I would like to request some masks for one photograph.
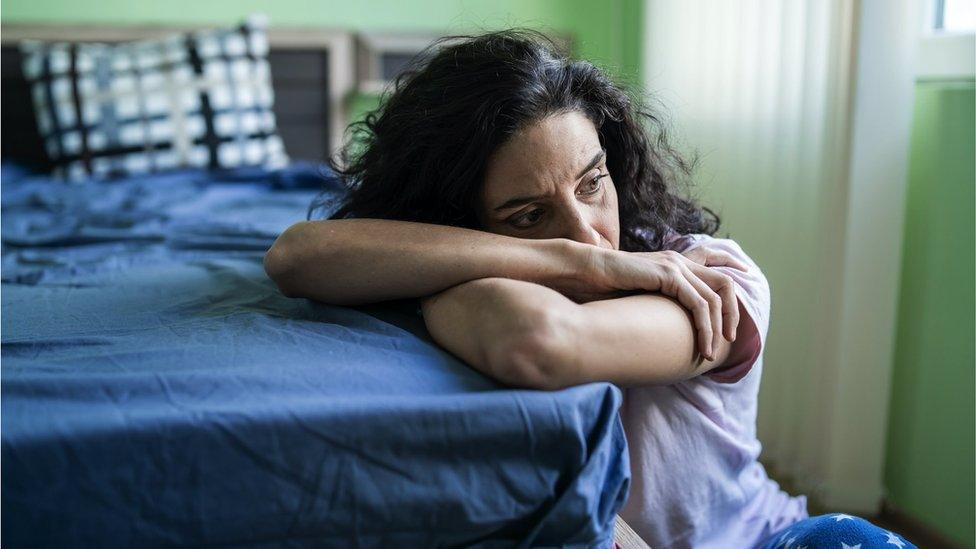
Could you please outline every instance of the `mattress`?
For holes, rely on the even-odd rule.
[[[622,396],[614,385],[598,383],[552,392],[507,389],[466,366],[431,342],[412,302],[357,308],[334,307],[282,296],[262,271],[261,257],[282,229],[302,218],[315,194],[342,192],[321,166],[295,164],[283,170],[189,171],[123,180],[66,185],[4,166],[2,189],[2,456],[2,514],[4,542],[10,546],[99,546],[220,545],[243,546],[605,546],[611,541],[614,517],[627,495],[630,475],[625,438],[617,412]]]

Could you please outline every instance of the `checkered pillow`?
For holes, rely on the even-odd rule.
[[[113,44],[90,44],[26,42],[22,47],[25,55],[24,72],[31,85],[38,126],[57,174],[66,179],[109,178],[186,167],[227,168],[243,166],[279,167],[288,161],[276,129],[265,26],[261,18],[252,17],[237,29],[194,32],[158,40]]]

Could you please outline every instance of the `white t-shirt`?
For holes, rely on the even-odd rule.
[[[620,515],[648,544],[657,549],[690,547],[699,548],[751,548],[773,533],[807,517],[805,496],[791,497],[770,480],[758,459],[761,447],[756,435],[757,400],[762,370],[762,353],[769,325],[770,297],[768,284],[760,269],[734,241],[701,235],[686,235],[671,240],[667,247],[681,253],[703,245],[726,252],[750,266],[749,272],[718,266],[735,281],[737,297],[747,315],[742,317],[736,343],[744,352],[739,361],[677,384],[626,389],[620,413],[629,444],[632,475],[631,495]]]

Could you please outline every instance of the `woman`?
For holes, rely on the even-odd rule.
[[[626,388],[621,415],[629,441],[634,483],[623,517],[653,547],[747,547],[787,540],[785,529],[807,518],[805,498],[783,494],[757,461],[760,446],[755,434],[756,403],[769,310],[769,290],[761,271],[734,242],[712,238],[720,223],[716,217],[679,193],[692,168],[669,145],[659,120],[643,110],[592,64],[564,59],[540,36],[530,32],[508,31],[441,42],[400,77],[383,107],[358,126],[356,144],[334,168],[352,190],[330,220],[302,222],[285,231],[266,256],[266,270],[284,294],[341,305],[420,297],[424,320],[434,340],[476,369],[509,385],[550,390],[593,381],[610,381]]]

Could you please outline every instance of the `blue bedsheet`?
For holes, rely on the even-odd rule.
[[[626,497],[630,478],[625,441],[617,413],[621,393],[609,384],[592,384],[556,392],[509,390],[472,370],[432,344],[413,308],[394,304],[356,309],[328,306],[281,296],[261,270],[261,256],[282,228],[299,219],[324,180],[315,166],[297,165],[279,172],[248,170],[214,176],[201,171],[71,186],[4,171],[2,185],[2,535],[7,546],[309,545],[394,547],[548,545],[603,546],[610,540],[614,515]]]

